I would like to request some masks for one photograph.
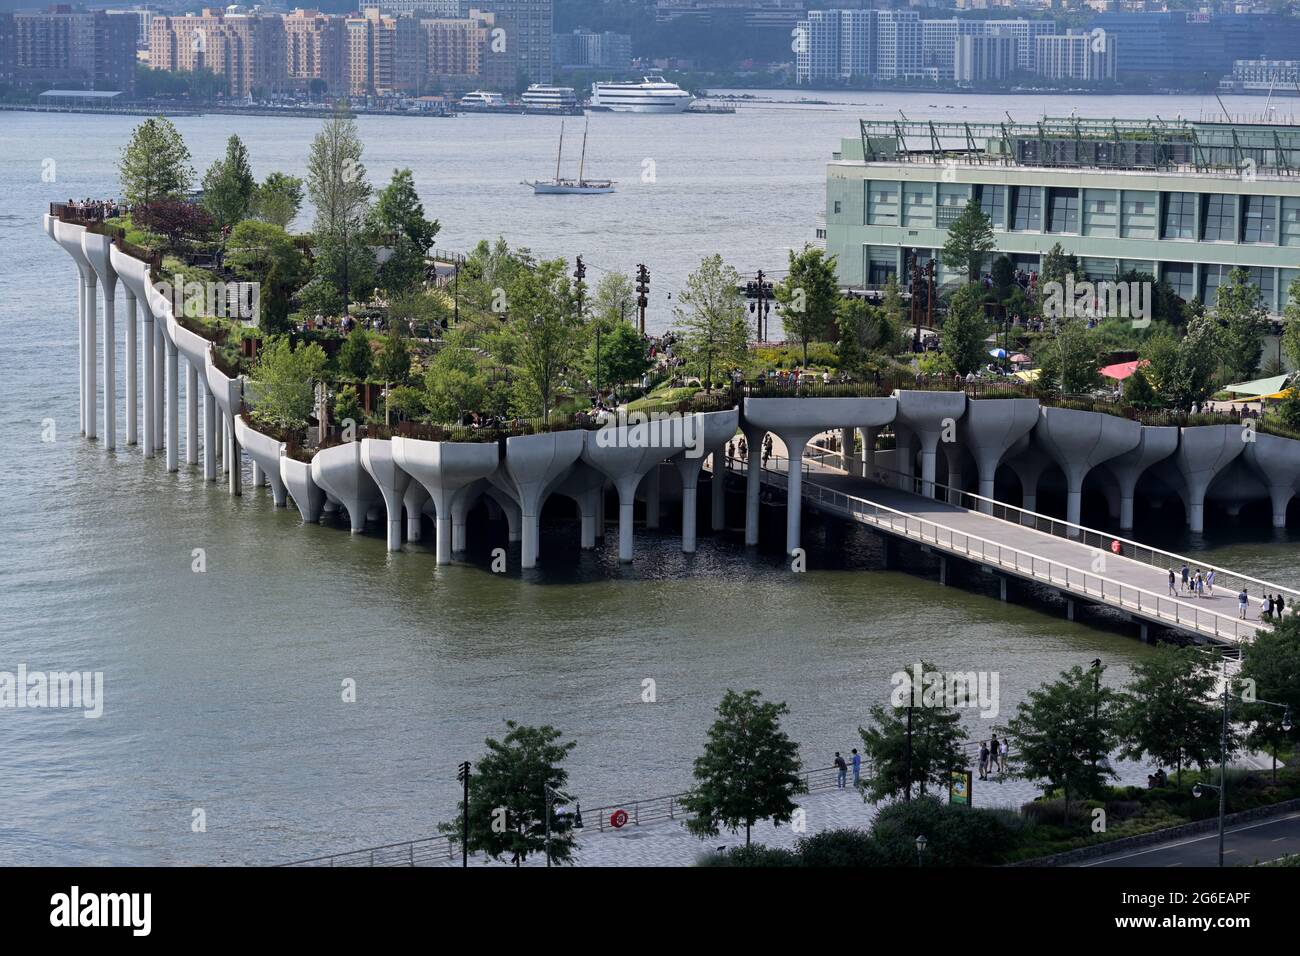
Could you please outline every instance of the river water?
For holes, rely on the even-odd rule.
[[[456,762],[475,758],[508,719],[556,725],[579,743],[570,760],[572,788],[587,805],[683,789],[722,690],[754,687],[791,705],[787,724],[809,765],[826,765],[833,750],[850,748],[871,704],[888,699],[890,674],[922,658],[945,669],[997,671],[1002,721],[1029,689],[1066,667],[1102,657],[1116,683],[1146,650],[1122,626],[1090,618],[1074,623],[1037,602],[999,604],[988,579],[968,575],[959,587],[940,588],[931,576],[877,570],[878,546],[867,533],[808,519],[809,573],[790,574],[773,525],[760,552],[745,551],[736,534],[702,535],[698,554],[682,556],[669,512],[661,534],[637,528],[637,563],[621,568],[607,551],[579,552],[576,525],[548,510],[537,572],[489,574],[487,550],[505,536],[493,525],[472,526],[468,561],[439,569],[424,544],[388,556],[379,535],[350,536],[340,527],[301,527],[295,510],[274,510],[265,490],[233,499],[183,466],[178,477],[121,443],[115,454],[77,437],[75,290],[73,265],[40,231],[40,215],[50,201],[117,194],[113,162],[138,118],[0,113],[0,308],[5,338],[0,454],[0,669],[103,671],[105,704],[99,720],[68,710],[0,710],[0,863],[266,863],[425,835],[454,813]],[[620,180],[619,192],[603,198],[533,197],[519,180],[551,174],[558,123],[542,117],[360,118],[372,180],[409,165],[429,211],[444,223],[438,245],[460,250],[495,234],[546,255],[584,255],[593,271],[651,267],[653,328],[670,322],[671,293],[702,256],[719,250],[743,272],[781,270],[787,250],[809,240],[824,193],[824,162],[860,116],[1031,117],[1079,110],[1098,116],[1199,115],[1214,99],[949,96],[816,93],[834,105],[754,104],[728,116],[592,117],[587,173]],[[258,176],[275,169],[301,174],[317,120],[210,116],[177,119],[201,172],[235,131],[246,141]],[[1205,541],[1186,541],[1148,523],[1166,546],[1206,549],[1208,560],[1296,587],[1296,539],[1251,522],[1213,525]],[[193,548],[205,549],[206,572],[192,571]],[[988,734],[991,722],[970,717],[971,736]],[[55,442],[41,441],[47,419],[58,429]],[[344,703],[341,686],[351,680],[357,701]],[[644,681],[654,680],[655,702],[643,702]]]

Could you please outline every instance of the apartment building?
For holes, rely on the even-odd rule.
[[[225,80],[227,96],[240,98],[262,93],[281,93],[288,84],[285,25],[281,16],[254,14],[229,14],[219,9],[205,9],[200,13],[181,16],[155,16],[151,23],[150,64],[152,68],[180,72],[208,70]]]

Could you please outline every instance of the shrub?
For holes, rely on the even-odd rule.
[[[706,867],[796,867],[802,865],[798,854],[787,849],[767,847],[761,844],[752,844],[747,847],[736,847],[727,852],[712,852],[703,854],[697,858],[696,865]]]
[[[931,866],[984,865],[1001,862],[1016,843],[1019,829],[1024,825],[1016,820],[1014,813],[941,804],[935,797],[925,797],[913,801],[894,804],[881,810],[873,823],[871,832],[882,852],[882,865],[915,866],[917,862],[916,837],[923,834],[928,840],[922,865]]]
[[[836,829],[823,831],[797,841],[797,851],[802,860],[802,865],[812,867],[856,867],[881,866],[884,862],[880,847],[867,831],[859,829]]]

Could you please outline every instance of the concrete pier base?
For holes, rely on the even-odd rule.
[[[389,551],[400,551],[402,542],[402,520],[404,499],[412,478],[398,467],[394,460],[391,441],[366,438],[361,441],[360,461],[363,467],[373,480],[383,498],[386,514],[386,544]]]
[[[217,481],[217,451],[218,447],[216,417],[216,402],[205,381],[201,386],[203,410],[203,433],[204,477],[205,481],[212,482]]]
[[[137,301],[135,294],[128,288],[124,288],[125,322],[126,337],[125,342],[125,392],[127,419],[126,424],[126,439],[128,445],[137,445],[139,440],[138,415],[139,392],[138,365]]]
[[[176,346],[169,341],[165,345],[167,389],[166,404],[166,467],[169,472],[178,472],[179,446],[179,358]]]
[[[198,461],[199,417],[198,406],[198,374],[193,364],[187,360],[186,367],[186,423],[185,458],[187,465],[194,466]]]

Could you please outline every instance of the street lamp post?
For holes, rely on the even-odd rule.
[[[463,787],[462,838],[462,867],[467,867],[468,862],[469,816],[469,783],[471,772],[471,763],[466,761],[459,764],[457,776]]]
[[[1226,672],[1226,659],[1221,662],[1222,685],[1221,752],[1219,786],[1201,783],[1196,784],[1192,791],[1194,798],[1200,798],[1206,789],[1217,791],[1219,799],[1218,842],[1218,866],[1223,868],[1224,862],[1225,828],[1226,814],[1226,768],[1229,715],[1229,684]],[[1292,726],[1292,709],[1290,705],[1258,699],[1253,703],[1284,709],[1280,727],[1288,733]]]
[[[915,845],[917,852],[918,868],[923,867],[923,855],[928,843],[927,839],[923,834],[917,836],[915,840]]]
[[[546,865],[548,869],[551,865],[551,821],[553,805],[556,798],[565,801],[574,800],[570,795],[548,784],[544,784],[545,847]],[[581,829],[581,820],[580,815],[575,820],[575,827]]]

